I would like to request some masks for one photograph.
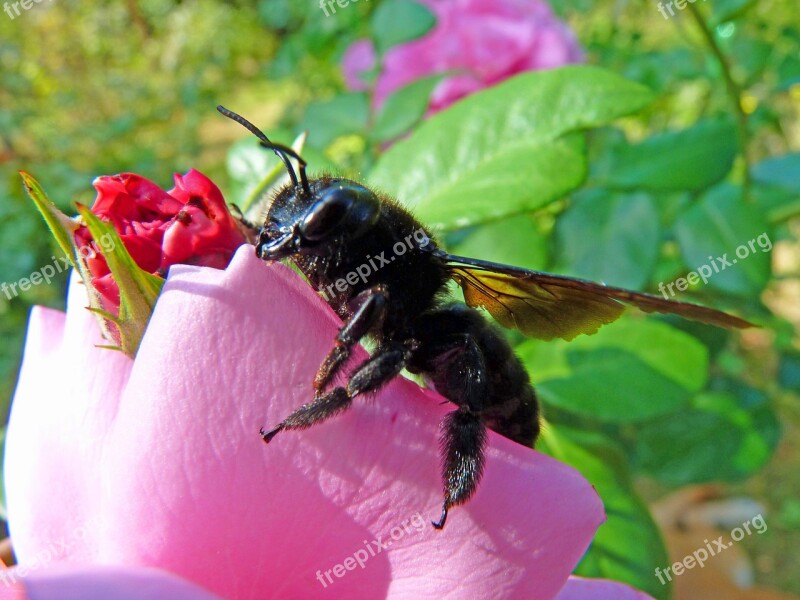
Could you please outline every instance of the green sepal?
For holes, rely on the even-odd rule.
[[[20,172],[26,190],[51,231],[57,243],[74,268],[78,271],[85,285],[89,299],[90,306],[98,309],[103,303],[97,290],[90,284],[92,278],[85,263],[77,259],[78,253],[74,233],[80,226],[78,221],[63,214],[49,199],[38,182],[29,173]],[[98,323],[105,338],[115,342],[118,336],[113,320],[99,318]]]
[[[97,348],[123,352],[123,351],[122,347],[113,345],[108,345],[96,344],[95,347]]]
[[[120,305],[119,314],[115,321],[110,319],[110,325],[117,330],[118,336],[112,338],[125,354],[133,358],[136,354],[164,282],[162,278],[142,270],[131,257],[113,226],[100,220],[88,207],[77,203],[78,212],[95,240],[108,236],[112,243],[112,249],[103,255],[120,292]],[[105,322],[106,318],[100,313],[103,309],[91,301],[93,311]]]
[[[47,196],[38,182],[30,175],[23,171],[18,172],[23,180],[24,187],[48,226],[60,248],[69,259],[72,265],[76,266],[76,255],[74,237],[74,232],[79,228],[79,224],[73,219],[63,214]]]
[[[120,321],[119,317],[105,310],[98,308],[89,306],[91,307],[86,307],[86,309],[94,314],[114,323],[118,324]]]

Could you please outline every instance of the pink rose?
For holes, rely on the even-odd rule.
[[[229,212],[219,188],[200,172],[192,169],[184,175],[175,174],[175,187],[168,191],[139,175],[127,173],[111,176],[99,176],[93,183],[99,194],[90,210],[103,220],[112,223],[135,262],[147,272],[162,274],[173,264],[195,264],[224,269],[236,250],[245,240]],[[83,226],[75,232],[76,243],[79,248],[98,248],[100,252],[83,252],[92,278],[92,284],[112,309],[119,308],[119,290],[111,275],[100,247],[93,240],[88,228]]]
[[[570,467],[491,432],[484,480],[472,501],[454,510],[443,532],[429,525],[442,503],[437,442],[440,418],[449,410],[438,395],[400,378],[371,400],[359,400],[349,412],[307,431],[286,433],[266,447],[258,434],[259,427],[273,424],[311,397],[311,380],[341,324],[333,311],[289,268],[256,260],[251,246],[242,246],[226,270],[180,265],[171,269],[135,359],[94,345],[102,342],[95,320],[86,310],[86,291],[72,279],[67,314],[37,306],[32,312],[24,358],[7,434],[5,470],[10,530],[26,587],[54,568],[74,569],[110,565],[128,569],[156,567],[226,598],[287,598],[344,597],[395,598],[556,597],[603,519],[601,502],[589,484]]]
[[[582,61],[583,53],[572,31],[553,14],[549,6],[541,0],[419,0],[435,13],[437,22],[433,30],[421,38],[391,48],[384,57],[374,91],[374,103],[379,107],[390,94],[416,80],[430,75],[452,71],[457,73],[441,81],[432,94],[429,107],[432,113],[443,109],[464,96],[525,71],[553,68]],[[353,44],[343,57],[343,70],[347,84],[352,89],[363,90],[368,88],[361,75],[375,66],[375,51],[370,42],[362,40]]]

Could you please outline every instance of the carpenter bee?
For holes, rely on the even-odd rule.
[[[540,431],[540,407],[527,373],[506,339],[477,309],[482,308],[502,325],[537,339],[572,339],[580,334],[591,334],[619,317],[627,304],[648,312],[670,313],[716,326],[742,328],[753,326],[746,321],[713,309],[578,279],[452,255],[440,248],[429,231],[395,201],[355,181],[333,176],[307,177],[305,161],[292,148],[274,143],[246,119],[220,106],[218,111],[255,133],[263,147],[273,150],[285,164],[291,181],[273,196],[263,227],[252,227],[256,256],[266,261],[290,259],[341,318],[344,323],[313,381],[314,398],[273,427],[260,432],[264,442],[270,443],[280,431],[308,428],[348,409],[357,396],[376,392],[404,369],[423,376],[441,395],[457,407],[443,419],[441,438],[443,493],[442,513],[432,526],[441,530],[451,508],[464,503],[474,494],[482,474],[488,428],[527,447],[532,447]],[[332,380],[346,364],[356,343],[368,336],[376,343],[372,356],[353,369],[345,385],[331,386]],[[448,304],[443,300],[447,283],[452,279],[462,287],[466,304]],[[290,159],[297,161],[296,172]]]

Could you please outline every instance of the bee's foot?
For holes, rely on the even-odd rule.
[[[259,432],[264,442],[268,444],[275,436],[279,432],[283,429],[283,425],[279,425],[271,430],[267,431],[261,428]]]
[[[448,507],[446,502],[443,506],[441,515],[439,520],[435,522],[432,522],[433,527],[438,530],[441,530],[444,526],[447,518],[448,512]]]

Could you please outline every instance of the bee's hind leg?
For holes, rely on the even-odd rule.
[[[443,475],[445,494],[440,520],[432,523],[436,529],[443,529],[450,507],[464,503],[473,495],[481,478],[484,465],[486,438],[486,428],[478,415],[463,407],[446,415],[444,419],[441,443],[443,454]]]

